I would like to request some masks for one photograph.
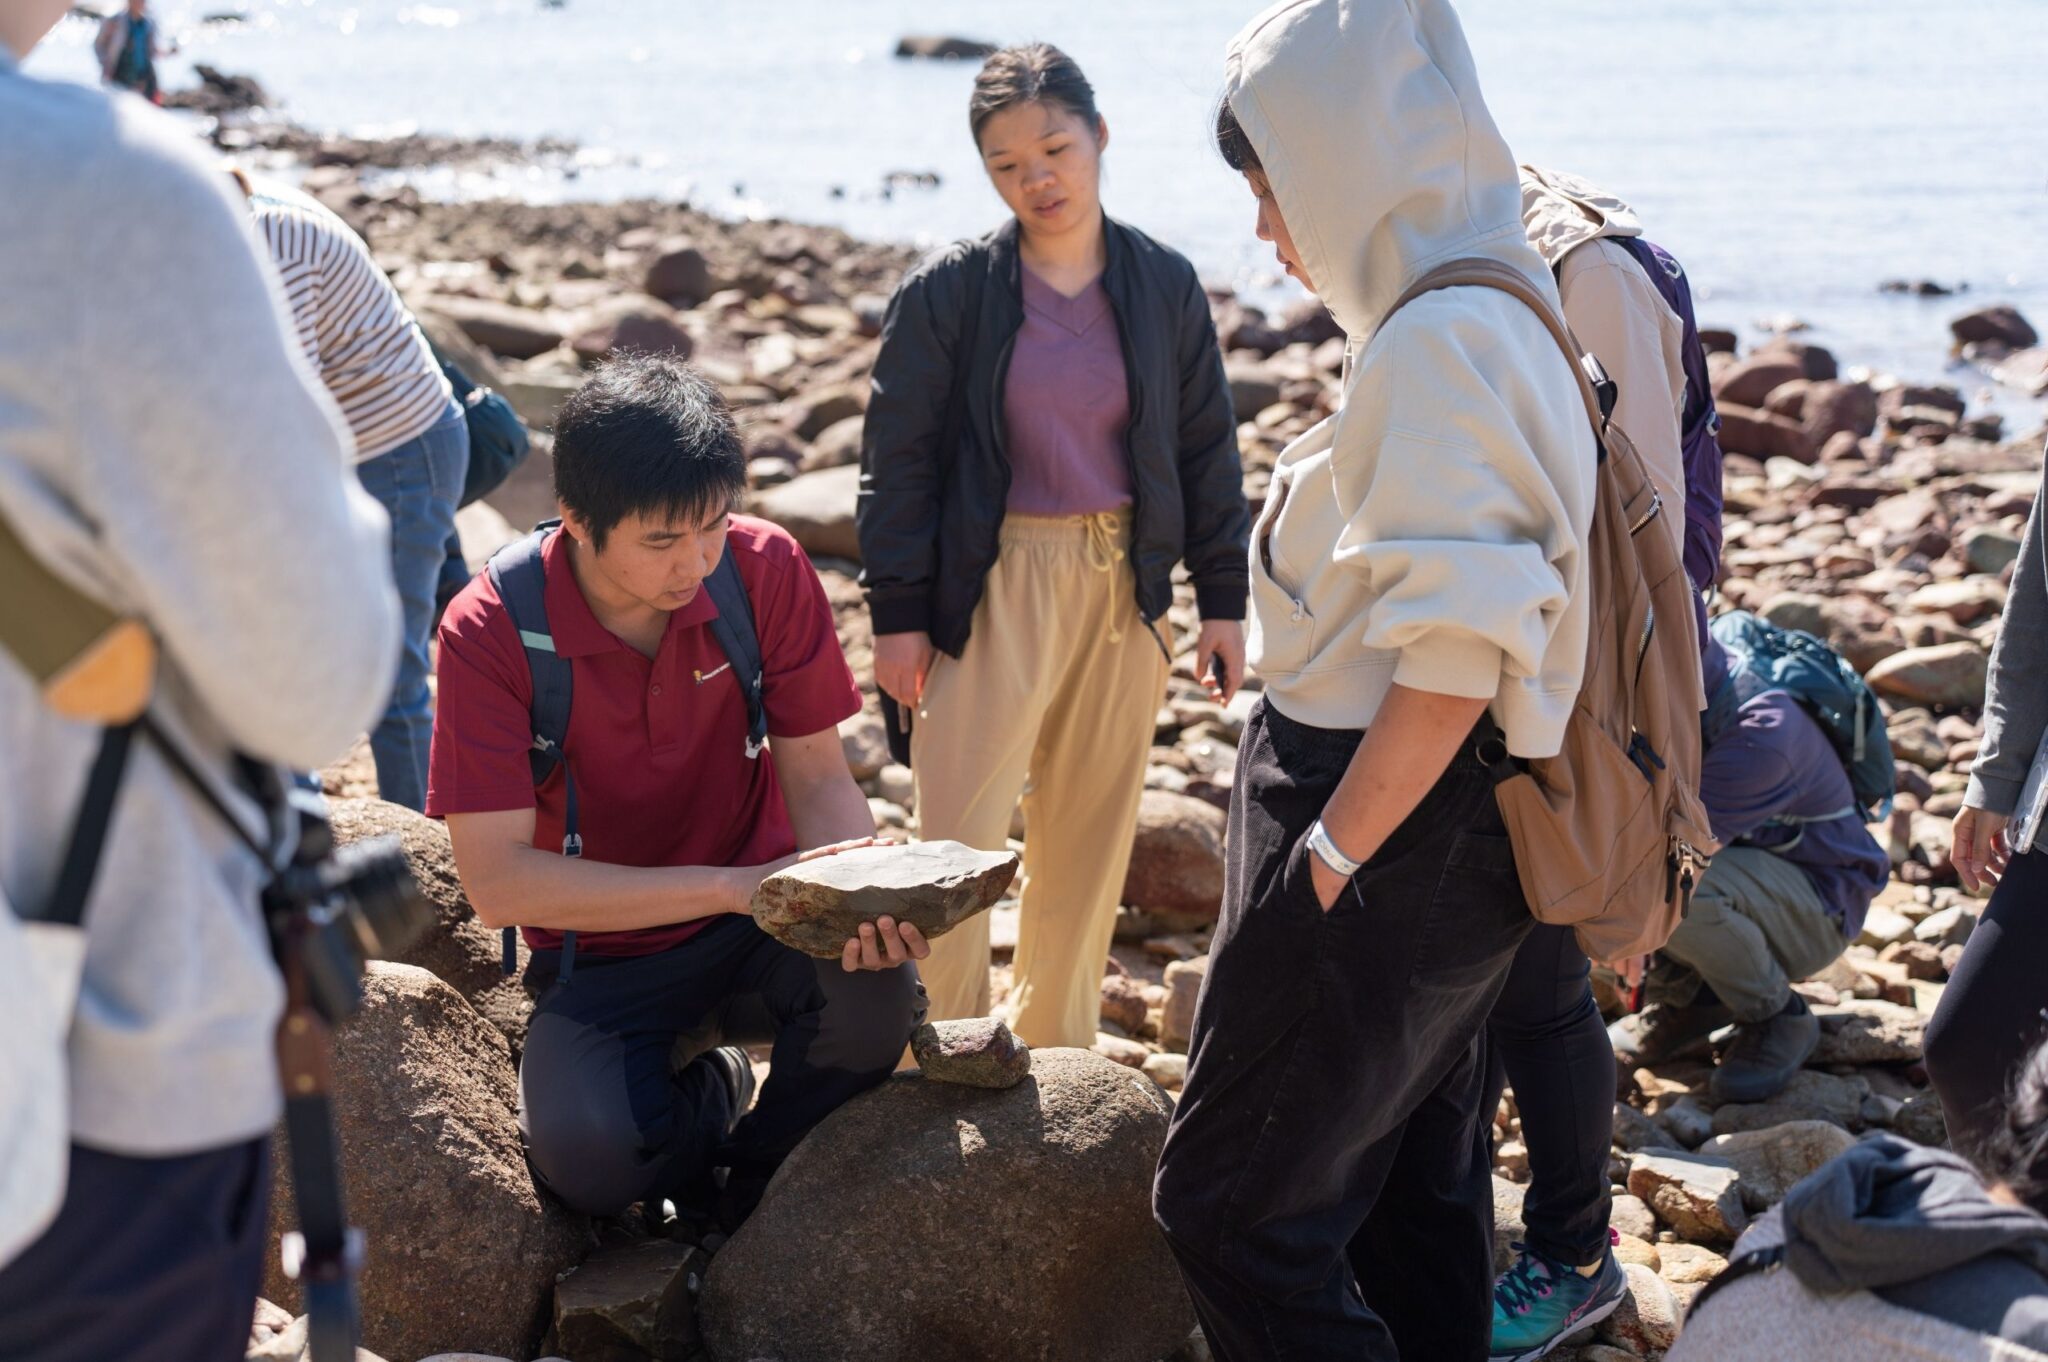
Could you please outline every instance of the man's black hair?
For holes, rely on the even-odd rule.
[[[593,548],[601,551],[610,532],[624,519],[638,514],[660,521],[700,524],[737,506],[747,486],[744,448],[726,402],[715,386],[688,365],[671,357],[629,354],[606,361],[564,403],[554,423],[554,487],[557,499],[587,525]]]

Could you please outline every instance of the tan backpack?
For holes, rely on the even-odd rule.
[[[1671,535],[1652,528],[1665,508],[1635,446],[1607,418],[1578,346],[1549,303],[1521,274],[1494,260],[1469,259],[1438,266],[1408,289],[1388,314],[1423,293],[1458,286],[1491,287],[1517,297],[1542,319],[1570,363],[1601,449],[1588,555],[1592,615],[1583,681],[1558,756],[1516,764],[1503,757],[1494,767],[1497,800],[1507,825],[1524,894],[1537,921],[1573,927],[1580,946],[1591,959],[1615,963],[1660,948],[1685,914],[1698,869],[1717,848],[1698,794],[1702,754],[1699,644],[1690,584]]]

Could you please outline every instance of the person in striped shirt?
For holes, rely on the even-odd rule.
[[[238,172],[261,236],[280,275],[304,354],[338,405],[355,440],[356,471],[363,485],[385,508],[392,522],[392,562],[405,617],[405,641],[391,702],[370,736],[381,797],[417,810],[424,806],[432,727],[428,648],[436,616],[436,593],[466,475],[469,447],[465,415],[413,315],[375,262],[365,241],[333,212],[302,192],[266,182],[252,182]]]

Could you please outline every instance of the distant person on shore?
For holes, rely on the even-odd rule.
[[[427,813],[446,819],[458,871],[478,918],[490,927],[520,926],[532,951],[527,980],[539,997],[520,1064],[520,1124],[536,1176],[570,1207],[599,1216],[665,1200],[730,1232],[751,1210],[780,1162],[819,1120],[892,1072],[924,1011],[914,962],[928,949],[915,927],[881,918],[831,960],[816,960],[768,936],[747,914],[755,889],[776,869],[874,840],[874,816],[851,775],[836,727],[862,704],[821,583],[802,549],[778,526],[732,513],[747,485],[743,448],[725,401],[703,376],[671,359],[635,355],[608,362],[567,399],[555,423],[554,478],[562,522],[502,551],[450,604],[440,626],[439,697]],[[750,1111],[755,1076],[740,1043],[773,1042],[770,1075]],[[751,623],[752,654],[729,652],[717,625]]]
[[[2038,490],[2027,523],[1991,661],[1983,715],[1983,739],[1953,831],[1953,860],[1967,890],[1995,887],[1927,1029],[1925,1064],[1940,1097],[1953,1146],[1972,1156],[1995,1134],[2005,1084],[2018,1056],[2048,1029],[2048,848],[2038,828],[2047,791],[2037,783],[2030,807],[2021,807],[2030,771],[2048,762],[2048,573],[2048,534],[2043,531],[2043,494]],[[2014,850],[2014,832],[2024,826],[2031,836],[2025,850]]]
[[[27,551],[99,603],[146,623],[161,647],[152,723],[176,739],[241,823],[260,826],[261,810],[233,780],[235,752],[305,768],[334,759],[382,706],[397,653],[399,614],[386,567],[385,517],[348,475],[348,436],[329,397],[301,360],[243,205],[188,127],[127,97],[23,74],[17,64],[67,10],[66,0],[7,0],[0,8],[0,514]],[[2,920],[11,961],[0,1074],[8,1166],[0,1171],[0,1349],[9,1362],[239,1362],[276,1228],[269,1218],[271,1136],[283,1111],[275,1039],[286,994],[257,898],[269,871],[150,740],[133,743],[83,911],[85,957],[77,1006],[45,1027],[14,1025],[40,1009],[13,984],[41,960]],[[51,709],[31,675],[0,647],[0,918],[55,911],[104,730]],[[17,1084],[46,1067],[64,1076],[48,1138],[70,1142],[63,1185],[23,1186],[23,1169],[40,1165],[17,1117],[50,1092],[22,1093]],[[19,1215],[39,1193],[53,1197],[54,1221]]]
[[[992,233],[934,252],[899,285],[884,322],[863,443],[859,529],[879,688],[908,716],[919,835],[1003,849],[1021,793],[1028,832],[1010,1023],[1029,1045],[1088,1047],[1096,1042],[1102,977],[1131,850],[1154,726],[1171,664],[1172,572],[1185,562],[1203,623],[1194,647],[1197,673],[1225,701],[1242,680],[1247,518],[1231,401],[1204,289],[1184,257],[1103,211],[1098,189],[1110,130],[1079,67],[1056,48],[1039,44],[996,52],[977,75],[968,120],[988,175],[1013,217]],[[984,914],[937,941],[922,970],[936,1019],[984,1015],[991,1009],[989,926]]]
[[[381,798],[415,810],[424,808],[433,726],[429,647],[438,613],[437,596],[470,454],[466,417],[416,321],[372,257],[365,241],[330,210],[296,189],[237,176],[284,285],[304,354],[340,406],[354,436],[357,477],[388,513],[392,526],[392,568],[405,613],[406,637],[390,704],[369,735]]]
[[[1523,1214],[1528,1234],[1515,1262],[1496,1284],[1491,1362],[1530,1362],[1616,1309],[1626,1294],[1626,1280],[1608,1244],[1615,1057],[1591,989],[1591,965],[1568,926],[1537,923],[1521,948],[1489,1021],[1492,1109],[1505,1080],[1514,1090],[1532,1173]],[[1660,517],[1677,541],[1700,604],[1695,620],[1706,642],[1705,594],[1715,585],[1720,555],[1722,457],[1716,434],[1718,423],[1685,273],[1668,253],[1644,239],[1636,215],[1620,200],[1573,176],[1523,165],[1520,172],[1524,230],[1557,279],[1567,321],[1575,337],[1602,365],[1619,390],[1612,419],[1630,436],[1667,506],[1684,510]]]
[[[2048,1046],[2026,1053],[1989,1112],[1972,1112],[1973,1127],[1985,1137],[1973,1165],[1954,1152],[1915,1144],[1891,1133],[1874,1133],[1795,1185],[1782,1203],[1738,1240],[1728,1268],[1696,1298],[1667,1362],[1809,1362],[1837,1358],[1873,1362],[2048,1362]]]
[[[102,21],[94,46],[103,81],[111,86],[132,91],[157,104],[163,103],[155,63],[156,57],[170,55],[177,51],[175,44],[164,46],[159,43],[157,21],[148,11],[148,0],[127,0],[125,11],[111,15]]]
[[[1494,1273],[1483,1029],[1531,919],[1490,765],[1559,753],[1586,662],[1597,447],[1575,368],[1534,306],[1497,287],[1450,287],[1395,305],[1438,264],[1478,258],[1556,313],[1556,284],[1523,233],[1515,162],[1488,112],[1460,23],[1445,0],[1294,0],[1271,7],[1232,43],[1216,140],[1257,199],[1257,233],[1344,328],[1353,354],[1338,412],[1282,450],[1253,540],[1251,662],[1267,684],[1246,725],[1231,799],[1226,897],[1196,1017],[1189,1072],[1158,1168],[1154,1210],[1177,1256],[1210,1347],[1226,1362],[1289,1358],[1477,1362],[1487,1354]]]
[[[1715,620],[1706,658],[1710,687],[1700,793],[1722,845],[1693,894],[1689,913],[1660,952],[1644,984],[1649,1006],[1609,1029],[1623,1071],[1664,1062],[1724,1026],[1736,1027],[1710,1082],[1720,1103],[1761,1103],[1784,1089],[1820,1042],[1819,1022],[1791,985],[1826,968],[1860,932],[1870,904],[1890,879],[1889,859],[1866,827],[1864,810],[1830,735],[1798,698],[1746,664],[1734,642],[1747,615],[1725,615]]]

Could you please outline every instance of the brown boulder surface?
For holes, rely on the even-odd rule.
[[[515,1121],[516,1079],[506,1041],[445,983],[416,966],[372,962],[362,1011],[339,1030],[334,1044],[335,1112],[349,1215],[367,1234],[368,1254],[361,1280],[363,1343],[384,1356],[410,1359],[464,1349],[528,1357],[544,1328],[557,1275],[581,1258],[590,1241],[586,1222],[538,1193],[526,1164]],[[297,1287],[282,1273],[274,1236],[265,1266],[263,1295],[277,1301],[298,1301]],[[274,1197],[281,1226],[295,1223],[288,1158],[276,1161]]]
[[[786,529],[808,555],[859,561],[860,549],[855,513],[861,473],[856,464],[808,473],[754,495],[750,512]]]
[[[1161,790],[1147,790],[1142,797],[1132,853],[1121,896],[1126,905],[1213,920],[1220,910],[1224,883],[1223,837],[1227,820],[1223,812],[1202,799]]]
[[[1031,1051],[1012,1033],[1005,1022],[992,1016],[940,1021],[921,1025],[911,1039],[911,1051],[926,1079],[971,1087],[1001,1089],[1020,1084],[1031,1072]]]
[[[797,864],[765,879],[753,898],[752,912],[757,924],[780,941],[819,958],[836,958],[860,925],[886,915],[915,925],[930,940],[996,903],[1010,887],[1020,862],[1014,853],[978,851],[956,842],[936,841],[908,845],[865,847]]]
[[[1081,1359],[1097,1362],[1157,1362],[1184,1342],[1194,1322],[1177,1270],[1149,1209],[1152,1176],[1171,1109],[1167,1097],[1145,1076],[1080,1049],[1034,1051],[1031,1076],[1008,1090],[972,1089],[899,1076],[844,1105],[816,1128],[779,1171],[755,1214],[714,1258],[697,1311],[711,1356],[753,1362],[890,1362],[942,1358],[950,1362]]]
[[[518,977],[503,974],[501,933],[479,922],[460,884],[445,823],[424,816],[402,806],[372,798],[331,798],[330,817],[338,845],[346,845],[382,835],[396,835],[414,880],[435,909],[439,924],[395,957],[396,962],[424,968],[455,988],[483,1017],[507,1036],[515,1058],[522,1047],[533,1004]],[[522,966],[526,948],[518,946]]]

